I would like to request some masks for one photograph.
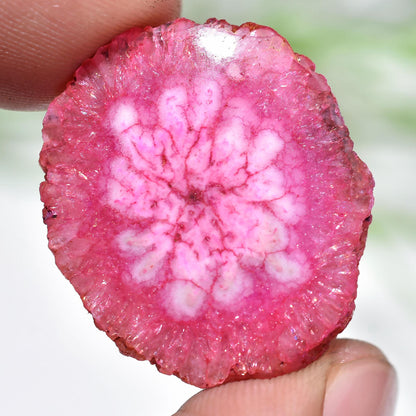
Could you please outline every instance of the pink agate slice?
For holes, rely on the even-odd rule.
[[[119,36],[79,68],[65,91],[50,106],[44,120],[44,145],[39,160],[46,174],[41,190],[50,247],[62,272],[72,283],[98,327],[116,342],[122,353],[156,364],[159,370],[202,388],[232,380],[270,377],[300,369],[318,357],[351,319],[356,294],[358,267],[371,217],[373,179],[365,164],[357,157],[335,100],[323,76],[315,73],[312,61],[293,52],[286,40],[269,28],[248,23],[238,27],[213,19],[201,25],[182,18],[170,24],[155,28],[133,29]]]

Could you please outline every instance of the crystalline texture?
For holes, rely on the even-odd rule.
[[[269,28],[248,23],[238,27],[212,19],[202,26],[182,18],[171,24],[155,28],[133,29],[119,36],[80,67],[68,87],[51,105],[44,119],[44,145],[39,160],[46,174],[41,190],[50,247],[62,272],[71,281],[99,328],[107,332],[124,354],[155,363],[161,372],[176,375],[195,386],[206,387],[237,379],[270,377],[299,369],[318,357],[350,320],[354,305],[358,267],[371,217],[373,179],[364,163],[356,156],[335,100],[324,78],[315,72],[310,60],[293,52],[286,40]]]

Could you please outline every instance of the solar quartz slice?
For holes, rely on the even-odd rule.
[[[328,344],[349,323],[354,307],[359,263],[371,218],[373,179],[366,165],[357,156],[334,97],[324,77],[314,72],[314,65],[308,58],[294,53],[286,40],[270,28],[250,23],[237,27],[212,18],[202,25],[180,18],[169,25],[131,29],[103,47],[77,70],[74,79],[50,106],[45,117],[40,162],[46,174],[41,190],[50,247],[62,272],[73,285],[97,325],[113,339],[123,353],[156,364],[159,370],[202,388],[233,380],[271,377],[302,368],[322,354]]]

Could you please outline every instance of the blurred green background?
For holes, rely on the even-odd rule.
[[[296,52],[305,54],[316,63],[317,71],[325,75],[337,99],[359,155],[369,166],[376,180],[376,202],[366,250],[362,261],[356,315],[343,335],[367,340],[383,349],[399,372],[400,388],[397,416],[411,416],[416,406],[414,387],[416,336],[416,69],[416,2],[412,0],[288,1],[264,0],[251,1],[212,0],[208,2],[184,0],[183,16],[202,22],[211,17],[224,18],[235,24],[251,21],[273,27],[288,40]],[[171,412],[196,390],[173,378],[161,376],[151,366],[121,357],[104,335],[95,330],[72,289],[55,268],[52,257],[46,248],[46,231],[41,220],[38,185],[43,175],[36,162],[41,145],[41,125],[43,114],[0,111],[0,221],[0,259],[3,272],[0,299],[0,315],[8,318],[2,328],[9,341],[0,346],[0,390],[7,393],[8,400],[0,401],[0,414],[19,415],[19,409],[32,408],[31,414],[89,414],[120,414],[162,415]],[[78,399],[77,405],[62,407],[62,402],[69,393]],[[23,389],[28,403],[18,402]],[[158,400],[161,388],[166,400]],[[49,392],[45,411],[45,391]],[[146,400],[154,404],[146,408]],[[137,401],[138,385],[141,392]]]

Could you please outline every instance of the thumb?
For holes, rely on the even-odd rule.
[[[321,358],[302,370],[272,379],[256,380],[248,380],[230,383],[200,392],[185,403],[174,416],[281,416],[330,416],[334,415],[339,416],[388,416],[393,415],[396,396],[397,382],[395,371],[379,349],[364,342],[352,340],[336,340],[331,343],[330,348]]]

